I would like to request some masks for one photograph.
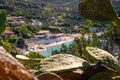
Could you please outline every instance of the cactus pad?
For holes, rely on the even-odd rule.
[[[90,55],[91,57],[95,58],[95,59],[100,61],[105,65],[114,69],[115,67],[116,66],[117,66],[119,62],[118,61],[113,55],[108,52],[98,48],[91,47],[87,47],[86,49]]]
[[[41,65],[40,71],[47,72],[60,72],[63,71],[61,72],[68,70],[79,68],[85,67],[89,66],[89,63],[85,60],[81,58],[68,54],[56,54],[58,55],[54,55],[50,57],[46,58],[43,60],[41,62],[40,67]]]

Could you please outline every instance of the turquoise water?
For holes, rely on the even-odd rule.
[[[51,56],[52,55],[52,51],[56,50],[60,50],[60,49],[62,45],[63,44],[56,44],[58,45],[48,47],[47,51],[43,52],[41,52],[41,56],[42,55],[46,57]],[[68,48],[69,45],[73,43],[73,41],[69,41],[69,42],[62,43],[65,44]]]

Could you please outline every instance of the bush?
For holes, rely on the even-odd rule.
[[[25,56],[28,56],[26,57],[33,58],[45,58],[37,52],[31,52]]]

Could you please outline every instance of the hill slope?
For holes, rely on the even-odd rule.
[[[48,18],[53,16],[55,17],[59,17],[61,20],[61,18],[69,20],[77,20],[79,17],[78,9],[77,7],[80,1],[81,0],[0,0],[0,9],[4,9],[5,10],[11,15],[20,16],[24,16],[31,19],[32,18],[38,19],[40,20],[44,20]],[[117,10],[119,14],[120,12],[120,1],[118,0],[112,0],[114,5],[115,5],[115,6]]]

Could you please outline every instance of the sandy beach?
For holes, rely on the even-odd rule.
[[[63,36],[61,41],[57,42],[55,42],[45,45],[47,47],[56,45],[65,43],[66,42],[73,41],[77,36],[77,38],[83,35],[79,34],[70,34],[67,36]]]
[[[50,44],[46,44],[45,47],[48,47],[56,45],[65,43],[66,42],[73,41],[75,39],[71,37],[66,37],[60,41],[51,43]]]
[[[53,46],[65,43],[71,41],[72,41],[76,38],[74,37],[78,37],[81,35],[75,34],[70,34],[68,35],[62,36],[60,41],[58,41],[52,42],[48,44],[44,44],[36,41],[36,39],[32,38],[34,39],[29,39],[27,40],[26,38],[25,43],[29,46],[27,48],[23,49],[19,49],[19,52],[22,54],[27,54],[32,51],[35,52],[40,52],[38,53],[46,51],[48,47],[49,48],[51,46]],[[38,39],[38,41],[39,41],[39,40]]]

